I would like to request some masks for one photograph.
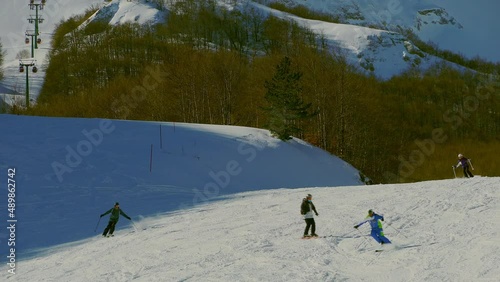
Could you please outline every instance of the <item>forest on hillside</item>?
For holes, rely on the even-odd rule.
[[[61,22],[55,32],[45,82],[36,105],[30,108],[14,107],[13,113],[65,117],[94,117],[116,119],[165,121],[247,126],[270,129],[281,139],[290,133],[342,158],[358,169],[374,183],[389,183],[448,178],[453,176],[450,165],[456,164],[456,154],[463,153],[474,160],[476,169],[483,176],[500,176],[500,167],[494,158],[500,147],[499,99],[500,93],[500,80],[497,75],[458,71],[446,65],[437,65],[426,71],[412,69],[387,81],[364,75],[346,62],[343,55],[329,47],[321,36],[292,22],[265,16],[253,9],[242,11],[221,9],[211,1],[182,1],[173,6],[166,23],[153,26],[130,24],[112,26],[102,22],[94,22],[83,28],[76,29],[93,11]]]

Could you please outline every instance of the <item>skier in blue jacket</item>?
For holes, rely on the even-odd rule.
[[[360,226],[368,222],[370,223],[371,229],[371,235],[378,243],[383,244],[390,244],[391,242],[389,239],[384,236],[382,225],[381,221],[384,221],[384,217],[375,213],[371,209],[368,211],[368,215],[366,220],[354,226],[356,229]]]

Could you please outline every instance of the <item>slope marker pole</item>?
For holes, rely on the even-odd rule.
[[[153,144],[151,144],[150,157],[150,172],[152,172],[152,165],[153,151]]]

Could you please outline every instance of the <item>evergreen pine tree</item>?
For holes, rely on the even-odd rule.
[[[265,98],[269,105],[265,110],[269,113],[269,122],[268,126],[271,133],[284,141],[291,139],[293,134],[301,133],[301,130],[297,124],[299,120],[313,116],[315,114],[307,112],[311,104],[303,101],[301,97],[302,88],[300,81],[302,74],[301,72],[293,72],[291,68],[291,61],[288,57],[284,57],[276,67],[276,71],[271,81],[266,81],[265,84],[267,91]]]

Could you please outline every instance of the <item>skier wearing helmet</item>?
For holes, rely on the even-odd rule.
[[[381,221],[384,221],[384,217],[380,215],[377,214],[370,209],[368,212],[368,215],[366,220],[354,226],[356,229],[360,226],[368,222],[370,223],[371,229],[371,235],[378,243],[383,244],[390,244],[391,242],[389,239],[384,236],[384,234]]]
[[[462,155],[463,154],[458,154],[458,158],[459,162],[456,166],[457,169],[460,165],[461,166],[463,167],[464,175],[466,178],[473,177],[475,176],[470,172],[469,168],[469,164],[470,160]]]

